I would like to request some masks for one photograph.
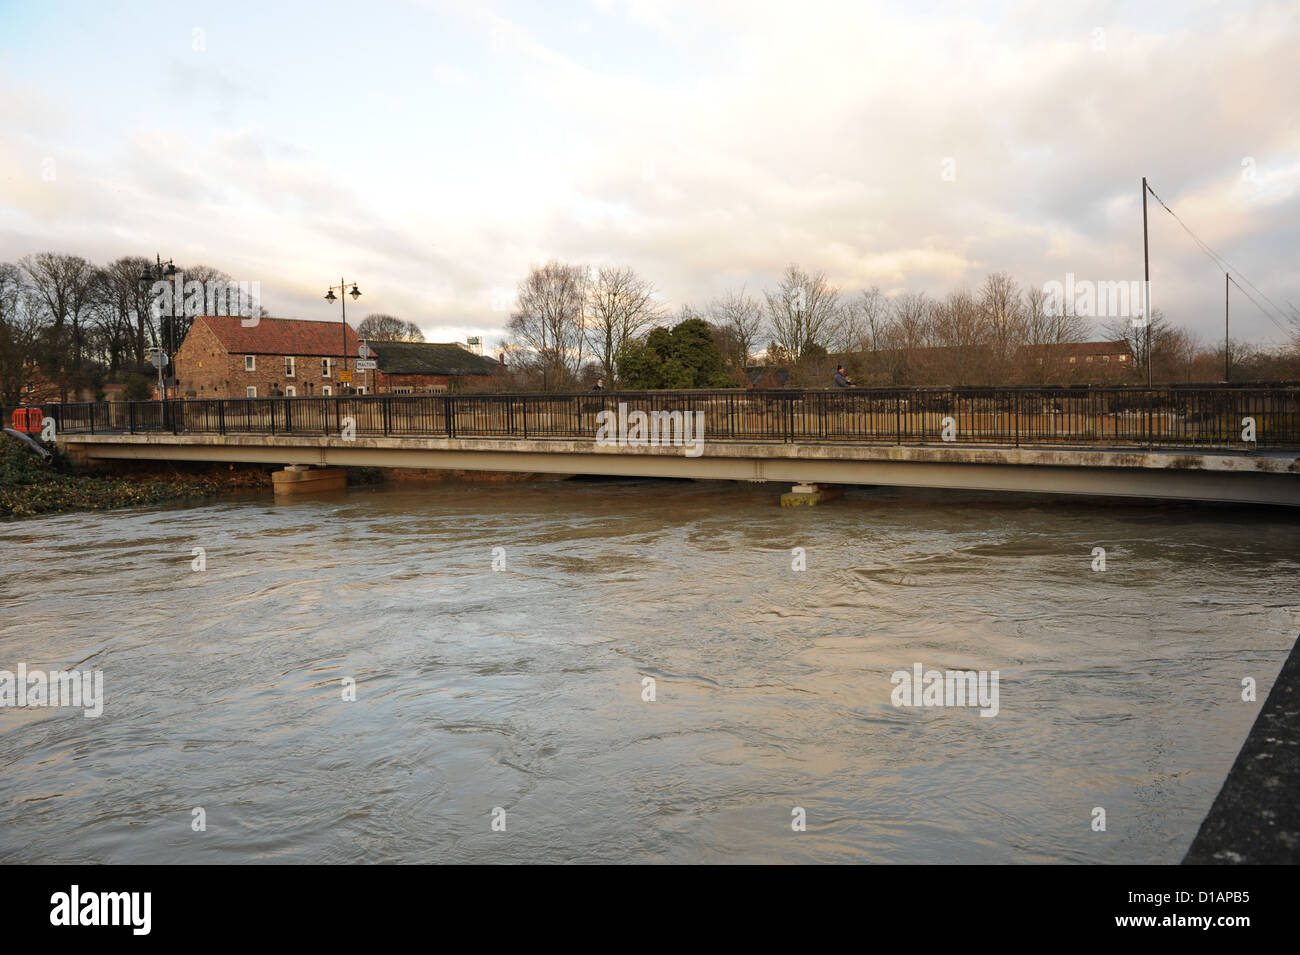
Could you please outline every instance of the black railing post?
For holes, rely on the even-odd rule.
[[[1014,396],[1014,414],[1015,436],[1015,447],[1020,447],[1020,422],[1021,396],[1018,389]]]
[[[896,419],[896,444],[901,446],[902,442],[901,407],[902,401],[902,393],[900,390],[896,395],[895,403]]]
[[[383,424],[384,435],[389,437],[391,430],[391,398],[385,397],[381,399],[382,404],[381,409]]]
[[[527,396],[521,396],[521,400],[522,406],[521,410],[522,426],[522,435],[523,439],[527,439],[528,435],[527,420]]]
[[[454,418],[453,399],[450,395],[444,398],[444,409],[447,438],[455,438]]]

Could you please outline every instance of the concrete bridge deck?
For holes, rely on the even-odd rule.
[[[163,460],[241,462],[318,466],[359,466],[679,478],[809,484],[875,485],[1300,506],[1300,451],[1229,452],[1180,449],[1142,450],[1095,447],[1015,447],[944,445],[856,445],[804,442],[780,443],[711,440],[703,444],[698,457],[687,456],[680,446],[600,446],[594,439],[389,436],[359,435],[349,440],[336,435],[198,434],[153,432],[133,434],[62,434],[58,440],[72,456],[92,460]]]

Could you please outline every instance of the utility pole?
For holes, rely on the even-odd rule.
[[[1230,342],[1229,333],[1229,291],[1230,273],[1225,272],[1225,376],[1224,380],[1226,384],[1230,380],[1229,353]]]
[[[1145,343],[1148,389],[1152,388],[1151,359],[1151,325],[1152,319],[1150,297],[1150,282],[1147,209],[1147,180],[1145,175],[1142,179],[1142,197],[1144,245],[1144,267],[1145,277],[1144,288],[1146,328],[1145,333]]]

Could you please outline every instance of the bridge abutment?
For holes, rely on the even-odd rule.
[[[305,465],[290,465],[284,469],[273,473],[272,480],[275,493],[288,495],[329,491],[340,491],[346,489],[347,473],[345,468],[335,467],[316,468]]]

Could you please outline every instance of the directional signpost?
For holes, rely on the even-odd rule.
[[[377,367],[377,360],[373,359],[360,359],[355,363],[355,367],[359,370],[375,370]]]

